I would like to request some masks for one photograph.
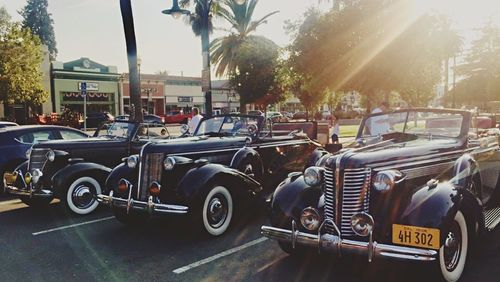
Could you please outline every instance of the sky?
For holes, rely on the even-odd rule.
[[[57,60],[64,62],[86,57],[105,65],[117,66],[119,72],[128,72],[124,35],[119,6],[119,0],[49,0],[49,11],[53,16],[58,52]],[[132,0],[138,48],[138,53],[142,60],[141,73],[154,73],[161,70],[167,70],[170,75],[200,76],[202,63],[200,38],[194,36],[190,28],[182,19],[176,20],[169,16],[162,14],[162,10],[171,8],[172,0]],[[418,0],[418,8],[423,10],[434,9],[446,11],[455,23],[456,28],[470,41],[474,38],[477,27],[488,20],[498,21],[500,13],[500,0]],[[268,19],[268,23],[260,26],[255,34],[265,36],[284,47],[290,39],[283,29],[286,20],[298,20],[309,7],[325,1],[311,0],[260,0],[254,14],[255,20],[275,10],[281,11]],[[26,0],[0,0],[0,6],[5,6],[14,20],[21,20],[18,11],[26,4]],[[224,34],[219,31],[211,35],[212,39]],[[216,22],[216,26],[223,26],[222,22]],[[325,8],[328,3],[323,3],[320,8]]]

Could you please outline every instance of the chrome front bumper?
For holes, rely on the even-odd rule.
[[[43,189],[36,189],[36,190],[31,187],[29,188],[20,188],[12,186],[5,185],[5,182],[4,185],[4,192],[15,195],[22,196],[36,197],[43,198],[49,198],[54,197],[54,195],[52,191]]]
[[[373,241],[371,235],[369,242],[365,242],[352,240],[343,239],[339,236],[330,234],[312,234],[301,232],[295,229],[295,223],[293,220],[292,225],[292,230],[283,229],[269,226],[261,226],[261,234],[268,238],[291,244],[294,249],[297,244],[310,247],[317,248],[319,252],[326,252],[338,255],[347,254],[366,255],[370,263],[374,257],[383,257],[402,260],[423,261],[435,261],[437,256],[437,251],[431,250],[406,247],[384,244],[380,244]]]
[[[113,196],[113,191],[110,191],[109,195],[101,194],[97,196],[97,200],[101,203],[111,207],[119,208],[123,208],[127,210],[127,214],[131,210],[135,210],[144,211],[150,214],[188,214],[188,207],[184,206],[167,204],[155,203],[152,196],[149,197],[147,202],[132,199],[130,192],[128,199],[125,199]]]

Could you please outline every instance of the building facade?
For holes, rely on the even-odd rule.
[[[118,114],[120,107],[119,103],[120,101],[118,83],[120,77],[115,66],[106,66],[98,63],[87,58],[80,58],[80,59],[64,63],[56,61],[52,62],[52,89],[51,94],[53,110],[59,113],[68,108],[73,111],[79,113],[83,113],[85,102],[87,107],[87,113],[96,112],[108,112],[114,115]],[[82,82],[86,82],[86,95],[82,95]]]
[[[240,99],[239,95],[235,90],[231,88],[228,80],[220,80],[216,81],[212,81],[212,104],[214,111],[220,111],[220,113],[240,112]]]

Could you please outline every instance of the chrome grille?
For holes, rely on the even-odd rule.
[[[163,153],[150,153],[152,154],[147,154],[141,158],[141,172],[139,190],[140,188],[139,195],[139,200],[147,200],[149,193],[149,189],[150,184],[154,181],[161,182],[161,174],[163,166]]]
[[[31,172],[37,169],[43,170],[43,168],[47,160],[46,154],[51,150],[48,148],[33,148],[31,152],[29,161],[28,170]]]
[[[332,219],[335,223],[335,212],[336,202],[335,198],[336,198],[335,184],[334,171],[330,168],[326,167],[324,173],[324,186],[325,204],[324,215],[325,219]],[[334,231],[332,226],[327,223],[326,228],[327,232],[331,233]]]
[[[361,212],[369,212],[369,200],[371,169],[367,168],[361,168],[359,169],[346,169],[344,173],[343,189],[342,194],[342,208],[340,229],[343,236],[354,236],[355,234],[351,227],[351,217],[355,214]]]

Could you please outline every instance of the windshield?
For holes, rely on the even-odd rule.
[[[441,112],[410,111],[408,112],[398,112],[374,115],[367,118],[362,126],[362,137],[377,136],[397,132],[410,134],[430,136],[457,137],[460,136],[463,118],[463,115],[457,113]]]
[[[132,131],[134,126],[133,124],[124,122],[115,122],[113,123],[104,125],[104,126],[100,128],[97,134],[97,136],[109,136],[116,137],[127,138]]]
[[[196,136],[207,135],[232,136],[250,136],[256,133],[259,125],[259,117],[227,116],[222,116],[218,117],[215,117],[203,120],[198,127],[194,135]]]

